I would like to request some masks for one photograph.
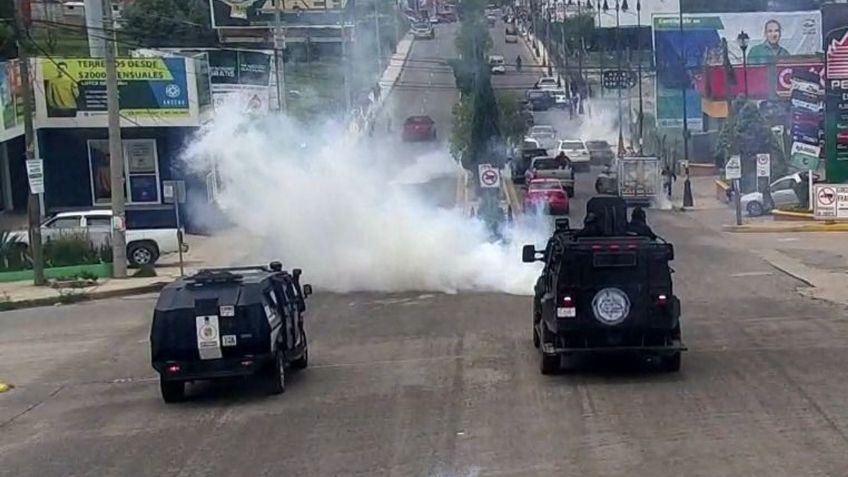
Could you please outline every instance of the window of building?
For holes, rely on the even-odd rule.
[[[125,196],[128,204],[143,204],[160,203],[160,180],[155,139],[130,139],[122,141],[123,146]],[[107,204],[111,202],[110,154],[107,140],[89,140],[88,143],[93,204]]]

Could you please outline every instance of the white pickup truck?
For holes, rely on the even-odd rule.
[[[95,245],[106,243],[111,235],[112,214],[110,210],[94,210],[88,210],[61,212],[44,221],[41,226],[42,239],[43,241],[69,234],[80,233],[86,234]],[[128,261],[132,266],[153,265],[161,256],[178,252],[180,247],[176,228],[153,228],[149,229],[130,229],[126,230],[127,254]],[[29,238],[26,231],[21,231],[14,234],[16,239],[20,242],[28,244]],[[188,251],[188,245],[184,242],[182,246],[184,252]]]

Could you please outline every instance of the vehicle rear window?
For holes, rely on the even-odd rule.
[[[428,117],[417,116],[415,117],[411,117],[407,119],[407,123],[428,124],[432,122],[432,120]]]
[[[550,191],[554,190],[559,191],[561,190],[561,186],[558,181],[551,181],[549,182],[541,182],[531,183],[529,187],[529,191],[533,192],[534,191]]]
[[[596,150],[601,150],[610,148],[610,144],[605,141],[590,141],[586,143],[586,144],[589,149]]]
[[[534,168],[543,170],[548,169],[557,169],[559,165],[559,161],[555,159],[541,159],[533,161],[533,166]]]
[[[561,144],[561,148],[563,149],[580,150],[584,149],[584,146],[582,142],[578,141],[563,141]]]
[[[635,267],[637,263],[636,253],[630,252],[626,252],[622,253],[597,253],[593,255],[593,265],[595,268],[630,267]]]

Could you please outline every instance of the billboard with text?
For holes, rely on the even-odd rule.
[[[213,27],[218,29],[225,28],[258,28],[267,29],[274,25],[275,19],[275,6],[276,0],[209,0]],[[354,7],[354,0],[279,0],[281,4],[281,24],[287,28],[296,27],[330,27],[339,26],[344,19],[346,12]]]
[[[702,122],[701,96],[693,86],[704,72],[704,66],[721,64],[722,53],[721,49],[722,39],[727,39],[728,55],[732,64],[743,64],[742,51],[736,39],[743,31],[750,38],[746,57],[748,65],[768,65],[800,55],[810,55],[821,51],[821,15],[819,11],[771,13],[766,12],[701,14],[684,14],[682,32],[678,15],[654,15],[652,19],[657,73],[657,122],[659,127],[681,127],[683,122],[681,92],[685,87],[687,91],[687,117],[690,128],[701,128]]]

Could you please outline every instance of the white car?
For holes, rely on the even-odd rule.
[[[588,171],[590,168],[590,153],[583,140],[577,139],[567,139],[565,140],[560,140],[557,148],[556,155],[559,155],[560,152],[564,153],[569,159],[573,165],[575,171]]]
[[[776,180],[770,186],[770,193],[774,207],[777,208],[800,205],[800,201],[795,191],[796,186],[806,181],[799,173],[795,173]],[[740,198],[741,206],[749,215],[754,217],[763,215],[767,210],[762,192],[753,192],[744,195]],[[818,175],[814,173],[813,180],[818,182],[819,178]]]
[[[528,133],[528,136],[538,142],[542,148],[550,150],[557,144],[557,131],[553,126],[547,125],[536,125],[531,127]]]
[[[556,90],[562,88],[558,84],[557,78],[553,77],[541,77],[536,83],[535,88],[543,90]]]
[[[554,101],[554,106],[558,108],[568,108],[570,101],[569,97],[567,95],[565,89],[560,88],[553,91]]]
[[[84,234],[96,245],[107,243],[111,235],[112,225],[112,210],[93,209],[88,210],[61,212],[43,222],[41,226],[42,241],[70,234]],[[158,260],[160,256],[179,252],[180,247],[176,228],[164,228],[160,229],[126,229],[127,257],[130,264],[135,266],[152,265]],[[22,243],[28,244],[29,240],[27,231],[14,232],[15,238]],[[184,242],[182,247],[184,252],[188,251],[188,245]]]
[[[494,55],[489,57],[489,64],[491,68],[491,74],[505,74],[506,70],[504,57],[499,55]]]
[[[431,24],[421,22],[423,23],[416,23],[411,26],[411,30],[414,38],[417,39],[435,39],[435,30]]]

